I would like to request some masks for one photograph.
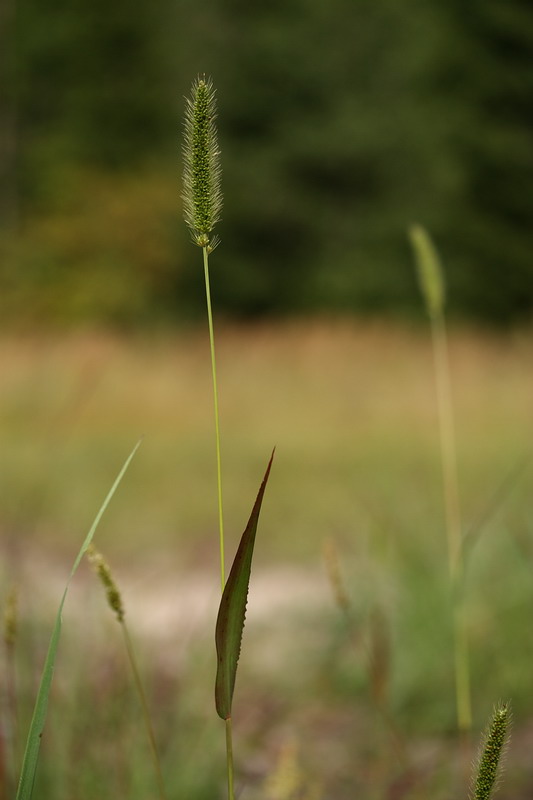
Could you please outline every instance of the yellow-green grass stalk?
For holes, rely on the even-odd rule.
[[[216,125],[216,98],[212,80],[203,76],[193,82],[190,96],[186,101],[184,129],[183,158],[184,165],[182,198],[185,221],[189,228],[193,242],[202,249],[209,334],[214,406],[219,530],[220,568],[221,593],[224,594],[225,582],[225,556],[220,427],[214,329],[209,270],[209,256],[219,242],[218,237],[212,236],[212,232],[220,217],[222,206],[220,153]],[[225,719],[228,798],[234,800],[234,772],[231,715]]]
[[[224,524],[223,514],[220,427],[214,329],[209,270],[209,256],[218,244],[218,237],[212,235],[213,228],[220,219],[222,204],[220,154],[216,126],[216,102],[215,91],[211,80],[201,77],[193,83],[190,96],[186,101],[184,129],[183,158],[184,163],[182,200],[185,221],[189,228],[193,242],[202,249],[210,346],[213,392],[216,449],[221,591],[224,591],[225,579]]]
[[[99,551],[92,544],[87,551],[87,555],[106,592],[108,604],[115,615],[121,627],[128,659],[142,710],[143,718],[147,733],[156,776],[160,800],[166,800],[166,794],[157,744],[148,703],[130,634],[126,623],[124,606],[121,594],[114,579],[109,565]]]
[[[221,598],[215,631],[215,640],[217,655],[217,672],[215,684],[215,702],[217,713],[225,721],[228,799],[235,800],[232,731],[232,700],[240,651],[256,533],[263,496],[269,476],[274,452],[271,457],[250,517],[242,537],[227,580],[225,578],[224,531],[222,493],[220,432],[214,331],[209,274],[209,256],[218,243],[218,238],[211,234],[220,217],[222,202],[220,183],[221,172],[216,127],[216,100],[212,81],[200,76],[193,84],[185,115],[183,204],[185,220],[190,230],[193,242],[202,248],[210,343],[214,401],[219,522]]]
[[[438,410],[448,554],[448,566],[453,595],[454,662],[457,718],[458,729],[467,737],[472,725],[471,695],[468,639],[462,594],[464,569],[462,524],[459,494],[455,431],[445,313],[446,292],[443,271],[438,254],[427,231],[421,225],[415,225],[410,228],[409,234],[415,257],[420,285],[430,320],[431,329]]]
[[[498,777],[502,767],[502,761],[504,757],[509,737],[510,717],[510,709],[508,703],[501,703],[496,706],[489,724],[484,734],[480,751],[475,767],[470,795],[470,800],[490,800],[497,786]]]

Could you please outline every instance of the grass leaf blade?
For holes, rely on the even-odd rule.
[[[55,656],[57,651],[62,624],[61,617],[67,589],[65,588],[56,618],[50,641],[29,731],[23,761],[18,789],[16,796],[17,800],[28,800],[32,796],[39,750],[47,712],[48,700],[54,670]]]
[[[100,508],[75,560],[60,602],[51,636],[28,735],[16,800],[28,800],[32,797],[41,739],[44,728],[57,651],[60,637],[62,621],[62,612],[70,583],[93,537],[100,520],[124,475],[142,440],[139,440],[127,459],[113,484]]]
[[[237,667],[240,652],[245,616],[253,553],[261,505],[269,476],[274,455],[273,451],[247,525],[243,534],[222,596],[217,619],[215,636],[217,655],[217,670],[215,690],[216,711],[222,719],[230,719]]]

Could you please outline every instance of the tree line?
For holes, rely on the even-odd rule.
[[[202,284],[180,215],[180,141],[184,96],[197,73],[211,74],[217,88],[225,202],[213,275],[218,306],[231,316],[327,312],[417,314],[420,306],[405,229],[415,221],[431,230],[446,268],[450,312],[502,324],[532,318],[533,270],[530,233],[533,208],[532,88],[533,7],[524,0],[460,2],[456,0],[274,0],[259,5],[238,0],[135,1],[71,0],[5,0],[0,20],[1,84],[0,184],[2,313],[7,319],[25,309],[30,316],[124,320],[188,316],[202,306]]]

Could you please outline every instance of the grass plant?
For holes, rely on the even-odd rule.
[[[31,800],[34,785],[41,740],[47,715],[48,703],[61,631],[63,610],[70,584],[92,539],[100,521],[107,507],[116,491],[140,444],[140,440],[128,457],[100,508],[74,562],[69,576],[58,608],[38,691],[23,758],[16,800]]]
[[[215,345],[208,258],[218,243],[218,238],[211,234],[220,217],[222,206],[222,194],[220,186],[221,171],[215,121],[216,115],[215,93],[212,81],[203,77],[194,81],[186,109],[183,152],[184,160],[184,186],[182,195],[185,220],[190,229],[193,242],[202,248],[209,332],[214,405],[219,521],[220,563],[222,597],[216,627],[217,671],[215,692],[216,710],[225,723],[228,799],[235,800],[234,781],[232,716],[232,701],[242,637],[253,553],[260,510],[271,467],[273,455],[270,460],[247,526],[243,534],[227,583],[225,579],[225,556],[220,431]]]
[[[214,411],[217,476],[217,498],[218,502],[221,590],[225,588],[225,557],[220,430],[215,341],[209,270],[209,256],[218,243],[218,238],[211,233],[219,220],[222,208],[222,194],[220,184],[221,172],[216,125],[216,103],[214,87],[211,80],[198,78],[193,84],[186,106],[183,152],[184,171],[182,200],[185,220],[190,230],[193,243],[202,248],[210,347]]]
[[[167,797],[163,777],[160,758],[154,729],[147,699],[131,636],[125,618],[125,610],[121,594],[114,579],[109,565],[98,550],[92,544],[87,548],[86,553],[98,576],[106,592],[108,604],[120,625],[122,632],[128,660],[142,711],[143,719],[147,734],[156,777],[160,800],[166,800]]]
[[[467,737],[472,727],[472,713],[468,637],[462,594],[464,573],[463,552],[463,535],[460,504],[457,464],[455,428],[453,409],[445,313],[445,288],[443,271],[434,245],[425,229],[418,225],[411,227],[410,236],[416,259],[420,284],[431,324],[436,388],[439,413],[439,427],[448,550],[448,566],[452,589],[454,644],[454,658],[457,722],[460,733]]]

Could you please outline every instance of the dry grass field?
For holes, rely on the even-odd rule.
[[[441,524],[439,443],[431,350],[425,331],[374,324],[323,323],[219,329],[218,348],[226,506],[230,524],[240,528],[263,465],[274,444],[278,453],[265,524],[271,529],[263,546],[274,559],[315,555],[322,537],[333,532],[349,537],[369,517],[417,525],[430,514],[437,529]],[[97,333],[1,339],[0,439],[3,451],[1,523],[5,540],[22,535],[48,546],[70,543],[90,517],[127,452],[141,435],[146,436],[136,463],[107,517],[105,540],[126,557],[169,543],[193,552],[209,542],[215,519],[212,403],[207,341],[203,331],[191,330],[170,336],[142,335],[132,338]],[[470,331],[451,332],[451,362],[463,504],[467,519],[480,513],[502,479],[527,453],[533,424],[533,342],[527,331],[500,337]]]

